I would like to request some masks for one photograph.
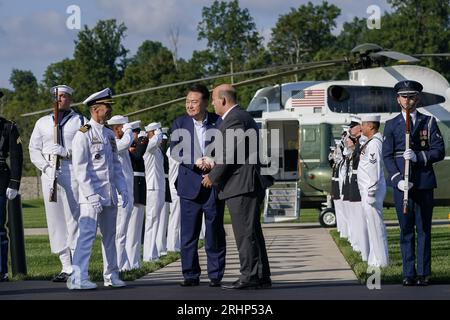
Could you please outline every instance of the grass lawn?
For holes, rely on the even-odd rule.
[[[28,276],[13,279],[15,280],[50,280],[61,271],[60,263],[57,255],[51,254],[48,236],[27,236],[25,239],[27,267]],[[167,256],[162,257],[160,261],[156,262],[143,262],[140,269],[122,273],[120,278],[127,281],[134,280],[159,269],[170,263],[174,262],[180,258],[179,254],[174,252],[170,252]],[[100,239],[98,236],[94,244],[93,253],[90,260],[89,274],[92,281],[103,281],[103,265],[101,251],[101,244]],[[180,274],[181,277],[181,269]]]
[[[44,206],[42,199],[38,199],[34,200],[23,200],[23,212],[24,228],[47,228]],[[319,212],[315,209],[301,209],[300,218],[289,222],[297,223],[302,222],[318,222]],[[435,207],[433,215],[433,219],[448,219],[448,215],[450,214],[450,207]],[[397,220],[395,209],[391,208],[387,209],[385,207],[384,212],[385,220]],[[224,224],[231,224],[231,219],[227,207],[225,209]]]
[[[437,283],[450,283],[450,228],[446,226],[444,227],[433,227],[432,232],[432,274],[430,277],[430,282]],[[401,283],[402,279],[402,259],[400,251],[399,236],[400,232],[398,228],[388,228],[388,236],[389,256],[390,262],[389,266],[381,270],[381,281],[384,283]],[[330,233],[340,250],[360,281],[365,284],[367,276],[366,273],[367,267],[367,263],[362,261],[359,253],[354,252],[347,240],[340,238],[336,230],[332,230]]]

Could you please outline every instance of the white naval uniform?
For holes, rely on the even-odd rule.
[[[384,170],[382,160],[382,144],[383,138],[381,133],[377,133],[363,145],[358,168],[358,184],[361,195],[363,211],[367,223],[369,242],[369,248],[368,265],[372,266],[381,267],[387,266],[389,262],[388,255],[388,248],[386,230],[383,218],[383,202],[386,191],[386,184],[384,176]],[[375,197],[375,204],[368,204],[367,200],[369,196]]]
[[[165,185],[164,158],[162,152],[159,147],[160,145],[157,134],[149,140],[144,156],[146,185],[147,189],[146,208],[146,213],[144,237],[143,261],[151,261],[158,260],[161,254],[158,249],[157,238],[161,214],[162,214],[165,201]]]
[[[180,231],[181,225],[180,204],[180,200],[175,187],[175,183],[178,177],[178,171],[180,163],[174,160],[170,155],[170,149],[169,147],[166,154],[169,160],[169,182],[171,197],[169,221],[168,227],[167,238],[167,251],[173,251],[180,252]]]
[[[80,211],[78,201],[78,183],[73,173],[71,156],[72,150],[72,141],[76,133],[83,124],[87,122],[86,118],[71,110],[71,112],[60,121],[60,128],[61,144],[69,153],[68,157],[60,159],[60,171],[57,180],[57,202],[49,202],[49,195],[51,187],[51,182],[45,173],[41,175],[42,189],[50,243],[51,252],[59,255],[62,265],[62,272],[70,274],[72,271],[71,256],[75,247],[78,230],[78,220]],[[52,113],[39,119],[36,123],[30,138],[29,146],[30,160],[41,172],[51,167],[51,162],[52,156],[49,154],[44,154],[43,151],[54,144],[54,118]]]
[[[128,192],[118,155],[113,131],[91,119],[88,123],[91,129],[77,132],[74,138],[72,160],[75,174],[79,184],[80,217],[79,222],[79,235],[73,259],[74,277],[75,281],[89,280],[88,273],[88,267],[93,243],[96,237],[97,222],[102,235],[102,252],[104,268],[103,273],[105,281],[118,279],[119,270],[117,264],[117,256],[115,240],[116,232],[117,206],[118,201],[117,193]],[[93,195],[99,195],[103,211],[97,215],[87,198]]]
[[[129,224],[133,209],[133,186],[134,174],[128,149],[131,145],[133,141],[133,134],[131,129],[127,129],[121,139],[116,139],[116,143],[118,152],[118,156],[122,169],[127,187],[127,192],[129,201],[125,208],[122,207],[122,200],[119,194],[118,199],[117,226],[116,229],[116,238],[117,260],[119,270],[131,270],[130,260],[127,253],[126,246],[127,240],[126,240]]]

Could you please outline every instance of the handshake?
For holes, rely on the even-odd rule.
[[[212,158],[208,157],[204,156],[206,157],[202,157],[196,160],[195,165],[196,166],[202,170],[203,172],[207,173],[211,171],[214,168],[215,164],[214,160]]]

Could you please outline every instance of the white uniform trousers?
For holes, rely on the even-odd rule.
[[[119,196],[117,217],[116,236],[117,262],[119,270],[130,270],[130,264],[129,259],[126,248],[127,239],[127,231],[129,227],[129,224],[133,209],[133,202],[130,198],[128,204],[125,208],[122,208],[122,200],[119,194]],[[132,192],[130,196],[133,196]]]
[[[103,275],[105,280],[115,279],[119,279],[119,271],[117,263],[116,241],[115,243],[116,234],[117,206],[104,206],[102,212],[97,215],[90,204],[80,204],[79,235],[73,258],[73,265],[75,281],[89,280],[88,271],[89,261],[92,251],[93,244],[96,238],[97,224],[99,226],[102,238]]]
[[[369,246],[368,265],[376,267],[385,267],[389,264],[387,234],[382,212],[384,196],[385,192],[377,192],[376,201],[374,205],[368,205],[363,196],[362,204],[368,232]]]
[[[369,252],[369,242],[368,238],[367,225],[364,213],[363,212],[362,204],[359,200],[358,202],[349,202],[351,210],[352,224],[352,233],[355,246],[355,251],[361,252],[361,257],[363,261],[367,261]]]
[[[167,237],[167,250],[170,251],[180,252],[180,235],[181,225],[180,204],[180,200],[177,193],[177,189],[170,189],[172,202],[170,204],[170,211],[168,228]]]
[[[148,261],[159,260],[160,254],[158,250],[157,243],[157,235],[159,227],[160,219],[163,209],[165,201],[165,189],[156,189],[154,190],[147,190],[146,207],[146,212],[144,240],[143,260]]]
[[[140,268],[141,256],[141,250],[142,232],[144,220],[145,212],[145,206],[140,204],[134,204],[132,212],[128,226],[126,240],[126,250],[129,262],[130,265],[121,269],[130,270]]]
[[[170,203],[166,202],[164,202],[163,208],[161,213],[160,220],[158,227],[157,236],[157,245],[158,251],[160,256],[165,255],[167,255],[167,234],[169,219],[170,207]]]
[[[333,200],[335,211],[337,223],[337,229],[340,233],[340,237],[345,238],[349,237],[348,236],[347,225],[346,216],[343,208],[343,204],[341,199],[337,199]]]
[[[354,236],[354,230],[353,226],[354,222],[352,210],[352,206],[349,201],[345,200],[346,201],[342,200],[342,207],[343,213],[345,218],[344,218],[347,223],[347,238],[353,249],[353,250],[358,251],[355,245]]]
[[[70,258],[74,251],[78,234],[78,219],[80,214],[80,210],[78,202],[78,184],[75,178],[72,174],[71,166],[63,166],[60,174],[57,179],[58,183],[57,188],[57,202],[50,202],[49,198],[51,182],[45,174],[41,175],[42,189],[50,244],[51,252],[59,255],[62,266],[62,272],[71,273],[71,263]]]

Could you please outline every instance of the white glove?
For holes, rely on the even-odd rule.
[[[407,149],[403,154],[404,159],[407,160],[412,160],[410,161],[415,162],[417,161],[417,157],[415,153],[412,149]]]
[[[17,195],[18,194],[18,190],[10,188],[7,188],[6,193],[6,195],[9,200],[13,200]]]
[[[129,200],[128,197],[128,193],[126,191],[122,191],[121,195],[120,193],[122,200],[122,208],[125,208],[128,204]]]
[[[397,186],[400,191],[404,191],[405,183],[405,181],[403,180],[401,180],[399,181]],[[408,183],[408,190],[412,188],[413,187],[413,183],[409,182]]]
[[[57,155],[64,158],[68,156],[68,151],[62,146],[58,144],[54,144],[44,148],[42,151],[45,154]]]
[[[128,123],[124,124],[122,128],[122,132],[124,132],[124,133],[128,130],[132,130],[132,125],[131,123]]]
[[[52,175],[53,167],[51,165],[47,165],[42,172],[42,174],[45,174],[49,180],[53,179]],[[55,176],[55,178],[58,178],[60,172],[61,171],[57,170]]]
[[[88,202],[90,203],[94,210],[95,214],[98,214],[102,212],[103,208],[100,201],[100,196],[97,194],[95,194],[88,197],[87,198]]]
[[[369,195],[366,199],[366,202],[370,205],[371,205],[375,204],[376,200],[376,197],[370,196]]]

